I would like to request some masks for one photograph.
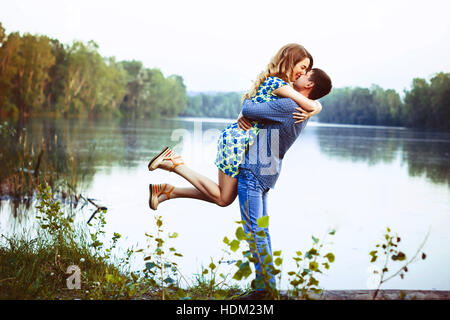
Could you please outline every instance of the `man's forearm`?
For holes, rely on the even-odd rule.
[[[242,111],[242,115],[249,119],[255,120],[278,121],[278,122],[282,121],[286,114],[286,103],[289,103],[293,105],[293,111],[296,105],[294,101],[290,99],[280,99],[278,100],[261,103],[255,103],[249,100],[245,100],[243,106]],[[280,101],[285,100],[287,101]]]

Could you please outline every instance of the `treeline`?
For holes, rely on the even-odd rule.
[[[115,61],[114,57],[104,58],[98,52],[98,45],[92,41],[85,43],[76,41],[71,45],[65,45],[46,36],[26,34],[22,36],[17,32],[7,35],[0,22],[0,115],[25,117],[31,114],[48,113],[63,115],[112,115],[142,117],[176,116],[186,108],[187,102],[186,88],[182,77],[175,75],[165,78],[160,70],[144,68],[140,61]]]
[[[450,74],[441,72],[432,77],[429,82],[420,78],[413,79],[411,90],[406,91],[403,100],[395,90],[389,89],[385,90],[375,85],[370,88],[341,88],[333,89],[331,93],[321,100],[324,107],[318,117],[320,122],[367,125],[402,126],[416,128],[450,131]]]
[[[222,93],[209,94],[201,93],[189,96],[186,110],[179,116],[206,117],[231,118],[237,118],[240,112],[242,105],[241,101],[242,93],[232,92]]]
[[[63,116],[76,115],[101,116],[106,115],[147,118],[186,116],[236,118],[241,108],[241,93],[233,92],[209,94],[203,93],[187,96],[182,76],[174,75],[165,77],[159,69],[147,69],[138,61],[116,61],[114,57],[103,58],[98,52],[98,45],[92,41],[85,43],[76,41],[71,45],[65,45],[46,36],[25,34],[21,36],[17,31],[6,36],[5,30],[0,23],[0,116],[18,116],[25,117],[31,114],[49,113]],[[406,91],[403,100],[395,90],[382,88],[375,85],[370,88],[336,88],[327,96],[322,99],[324,107],[318,118],[320,122],[371,125],[402,126],[450,131],[450,74],[441,72],[435,75],[429,82],[419,78],[414,79],[410,90]]]

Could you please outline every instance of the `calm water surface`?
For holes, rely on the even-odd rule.
[[[429,230],[430,234],[423,250],[427,253],[427,259],[411,264],[404,280],[394,278],[382,286],[387,289],[429,289],[450,290],[450,133],[428,133],[396,128],[326,125],[309,123],[302,135],[286,154],[281,175],[275,188],[269,192],[270,229],[273,250],[282,250],[284,259],[282,285],[287,288],[287,272],[294,269],[293,257],[296,251],[306,252],[312,245],[312,235],[321,239],[329,228],[336,228],[336,234],[328,238],[331,242],[324,247],[335,254],[336,260],[324,276],[319,278],[321,286],[327,289],[366,289],[369,276],[370,258],[368,254],[382,240],[387,225],[402,238],[400,246],[409,259],[413,256]],[[229,121],[205,119],[182,119],[128,122],[116,120],[103,121],[34,119],[24,125],[30,142],[38,145],[43,137],[54,139],[59,150],[77,159],[77,165],[84,170],[80,192],[108,208],[106,216],[108,233],[117,232],[123,235],[122,247],[142,248],[146,246],[145,232],[154,232],[154,212],[148,208],[148,183],[170,183],[176,186],[189,186],[188,182],[175,174],[160,170],[149,172],[146,163],[165,145],[173,146],[184,156],[185,164],[213,179],[217,179],[217,169],[214,165],[217,136]],[[201,267],[219,259],[231,260],[239,258],[238,254],[226,255],[222,241],[225,236],[232,237],[240,219],[238,200],[224,209],[209,203],[186,199],[176,199],[159,205],[158,213],[162,215],[166,231],[179,233],[179,237],[171,242],[184,256],[179,261],[181,271],[187,277],[200,271]],[[27,212],[14,217],[7,201],[1,201],[0,226],[2,233],[14,233],[29,222],[31,213]],[[87,221],[94,208],[77,215],[78,221]],[[223,264],[220,272],[228,273],[232,268]]]

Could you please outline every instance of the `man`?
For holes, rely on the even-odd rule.
[[[317,114],[320,110],[315,111],[309,114],[300,108],[292,99],[284,98],[264,103],[254,103],[249,100],[245,100],[242,111],[242,116],[238,120],[239,126],[244,129],[248,128],[251,120],[265,123],[254,144],[250,146],[245,158],[245,162],[241,164],[238,179],[238,194],[242,219],[245,223],[244,231],[251,234],[253,240],[249,241],[250,247],[255,246],[256,250],[252,250],[256,273],[255,282],[255,291],[239,298],[243,300],[251,300],[269,298],[273,298],[273,289],[275,289],[275,277],[272,273],[273,267],[272,262],[264,263],[272,260],[264,258],[272,255],[270,235],[268,228],[258,227],[257,219],[268,216],[267,207],[267,201],[268,191],[275,186],[281,170],[282,160],[285,154],[299,136],[310,116]],[[315,68],[297,79],[293,87],[303,95],[313,100],[319,99],[330,92],[332,85],[329,76],[322,70]],[[297,123],[300,118],[303,122]]]

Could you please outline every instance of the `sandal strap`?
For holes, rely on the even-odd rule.
[[[183,160],[179,161],[175,161],[178,159],[182,159],[183,158],[179,155],[173,152],[173,150],[169,149],[167,153],[165,155],[163,159],[172,161],[173,165],[172,166],[169,170],[169,172],[171,172],[178,166],[184,164]]]
[[[165,194],[167,197],[167,199],[170,199],[170,195],[175,188],[173,185],[172,187],[169,191],[165,191],[165,190],[167,186],[168,185],[160,185],[161,189],[161,194]]]

